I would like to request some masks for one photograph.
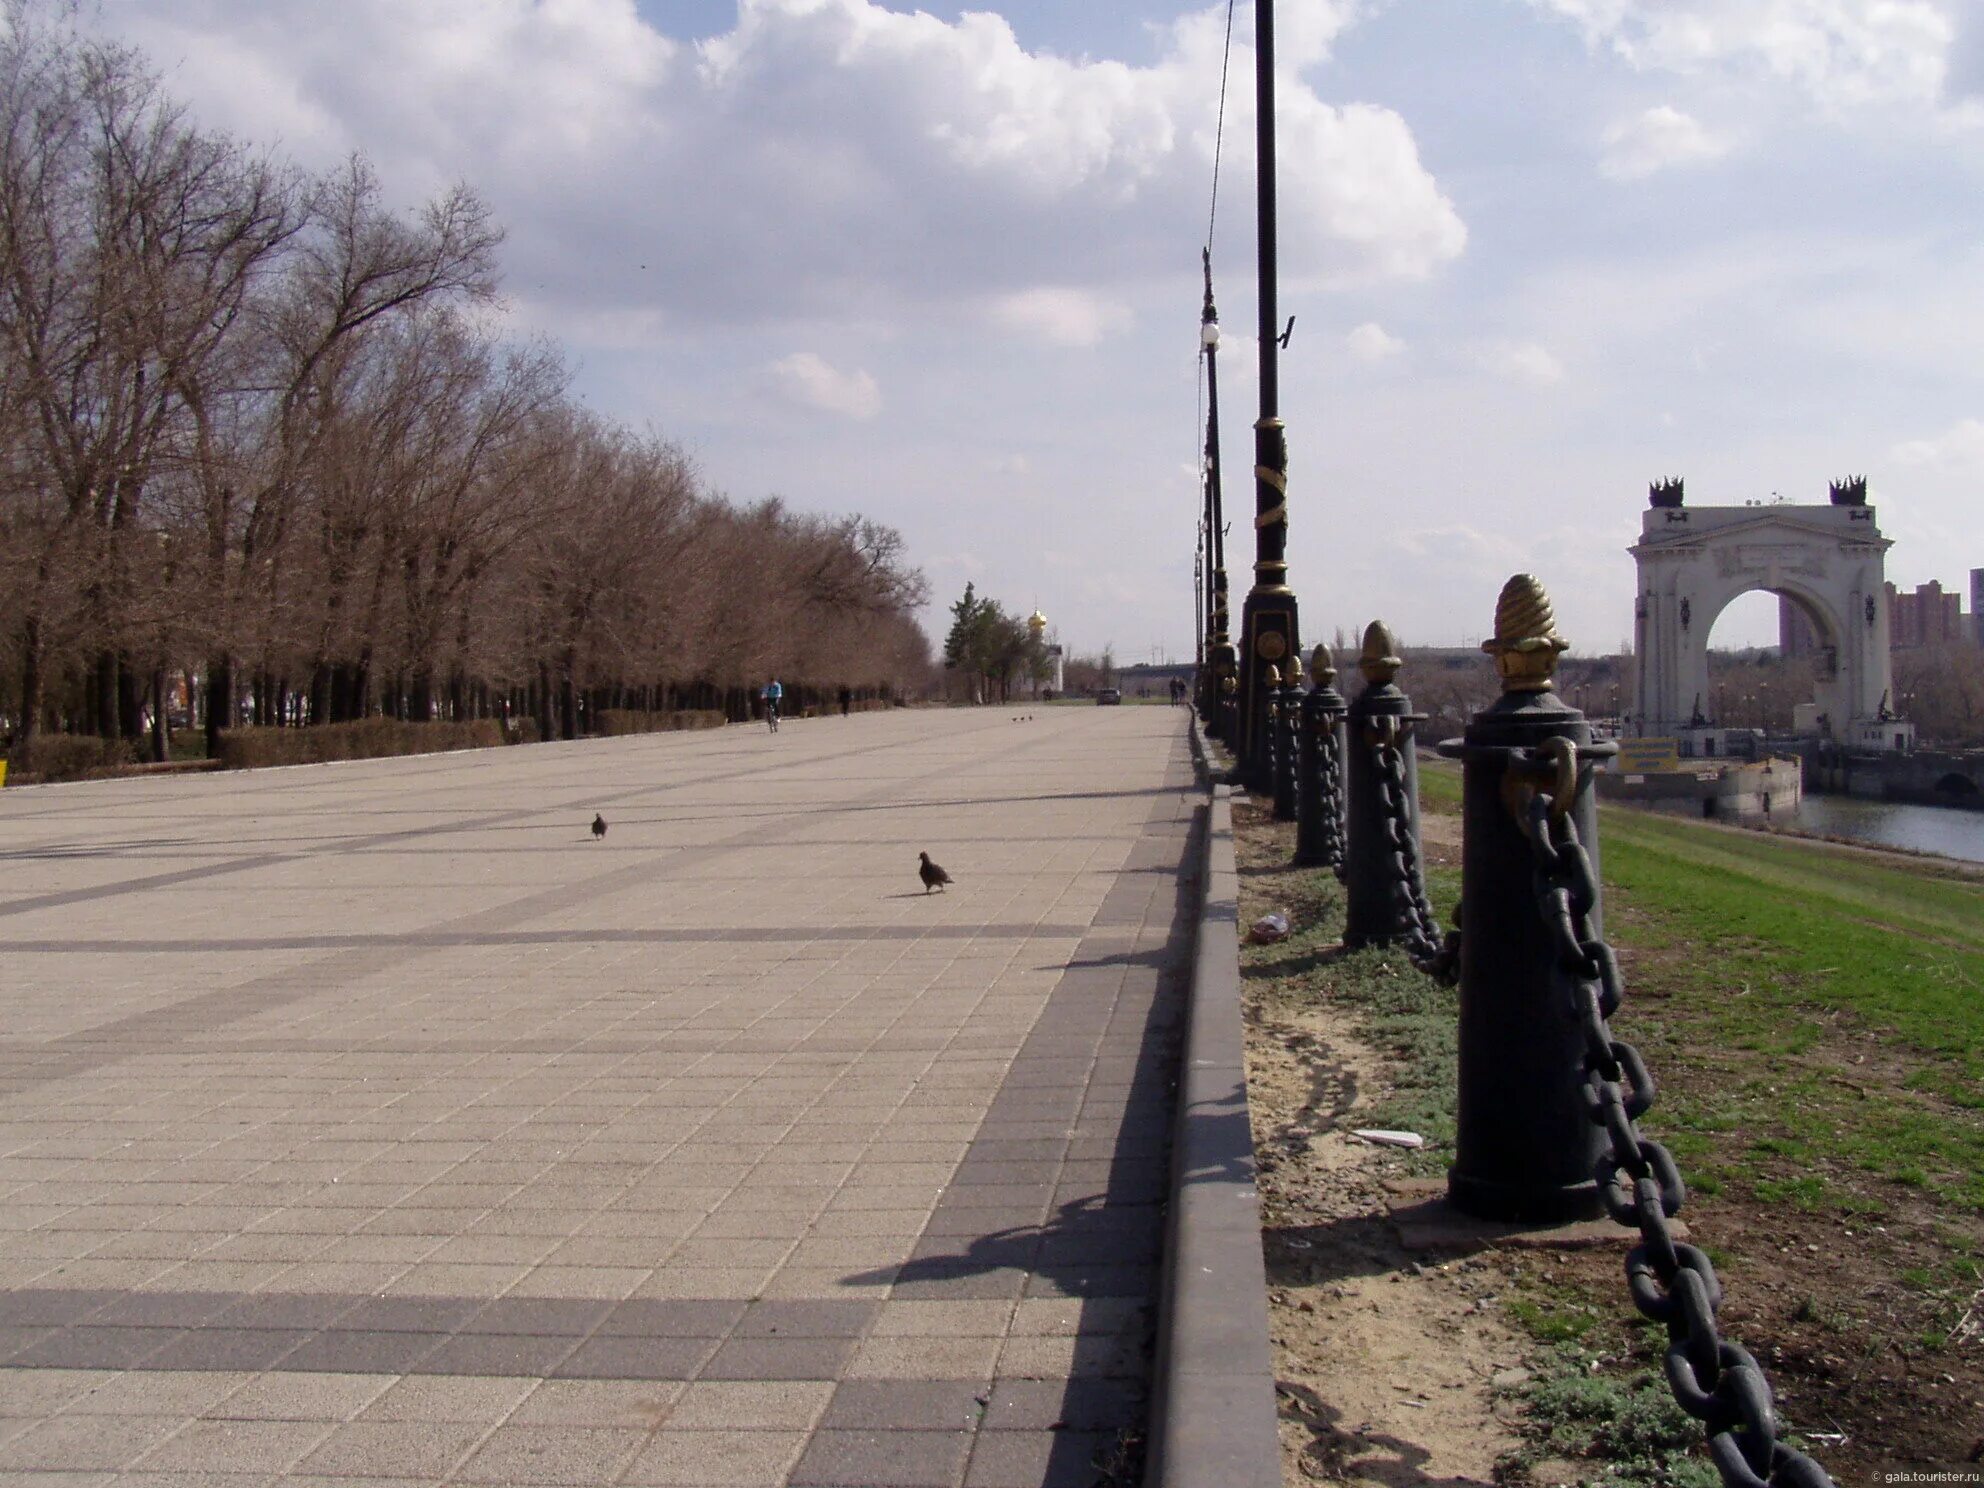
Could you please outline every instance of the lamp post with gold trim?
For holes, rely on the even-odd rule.
[[[1287,583],[1286,441],[1278,406],[1275,185],[1274,41],[1272,0],[1256,0],[1257,190],[1260,415],[1256,423],[1256,555],[1254,581],[1243,606],[1240,714],[1243,737],[1237,746],[1244,784],[1257,793],[1271,789],[1266,730],[1267,670],[1299,650],[1296,597]]]

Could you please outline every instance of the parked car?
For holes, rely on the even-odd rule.
[[[1112,687],[1099,689],[1096,696],[1097,705],[1121,705],[1121,692],[1117,689]]]

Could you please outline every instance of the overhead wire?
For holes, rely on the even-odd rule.
[[[1212,245],[1216,219],[1217,199],[1223,138],[1223,121],[1230,62],[1235,0],[1228,0],[1219,97],[1216,119],[1215,146],[1206,245],[1209,251]]]

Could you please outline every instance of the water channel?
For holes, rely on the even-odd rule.
[[[1806,794],[1794,822],[1802,830],[1859,841],[1869,845],[1898,847],[1976,862],[1984,862],[1984,812],[1832,795]]]

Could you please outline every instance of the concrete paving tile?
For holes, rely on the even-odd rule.
[[[216,1419],[312,1421],[341,1422],[357,1416],[392,1384],[392,1376],[379,1374],[271,1373],[257,1377],[234,1393],[197,1414]]]
[[[440,1481],[465,1457],[487,1431],[486,1425],[427,1421],[351,1421],[338,1427],[299,1464],[299,1472],[338,1477],[372,1477]]]
[[[886,1337],[1005,1337],[1014,1316],[1014,1304],[1008,1301],[892,1301],[880,1311],[868,1334],[871,1339]]]
[[[917,1262],[913,1274],[906,1273],[898,1279],[890,1294],[891,1300],[963,1300],[1012,1299],[1021,1296],[1030,1274],[1019,1267],[987,1267],[965,1262],[950,1267],[934,1262]]]
[[[403,1374],[411,1371],[422,1359],[447,1340],[444,1335],[406,1332],[365,1332],[328,1330],[311,1335],[284,1358],[284,1369],[300,1371]]]
[[[748,1299],[760,1294],[771,1273],[770,1268],[694,1268],[667,1266],[658,1270],[638,1287],[633,1295],[640,1299]]]
[[[859,1338],[866,1333],[880,1307],[873,1302],[842,1300],[767,1300],[752,1304],[736,1324],[734,1336],[738,1338],[784,1337],[789,1338]]]
[[[200,1419],[186,1424],[184,1428],[143,1456],[136,1465],[147,1471],[208,1471],[281,1473],[305,1457],[332,1429],[328,1422],[310,1421],[218,1420]]]
[[[727,1335],[745,1314],[749,1304],[741,1299],[696,1298],[692,1299],[634,1298],[612,1305],[599,1322],[597,1330],[601,1336],[667,1336],[720,1338]]]
[[[357,1420],[383,1422],[481,1422],[485,1424],[502,1418],[532,1391],[536,1382],[529,1378],[473,1377],[422,1374],[399,1378],[375,1377],[376,1390],[355,1415]]]
[[[441,1341],[409,1365],[427,1374],[542,1377],[554,1370],[575,1348],[579,1340],[570,1336],[473,1335],[464,1333]]]
[[[175,1372],[135,1371],[105,1377],[100,1383],[58,1408],[68,1413],[83,1415],[199,1415],[229,1397],[255,1376],[240,1372]],[[27,1402],[19,1387],[34,1376],[14,1376],[0,1385],[0,1411]]]
[[[572,1425],[652,1430],[670,1421],[675,1404],[686,1387],[682,1382],[586,1379],[582,1380],[545,1380],[538,1384],[508,1418],[508,1424]]]
[[[820,1214],[809,1227],[808,1236],[825,1238],[875,1236],[919,1235],[930,1215],[930,1210],[918,1208],[901,1210],[879,1209],[833,1210]]]
[[[660,1431],[628,1468],[622,1483],[655,1488],[758,1488],[781,1482],[808,1442],[805,1431],[739,1430],[680,1431],[670,1427]]]
[[[990,1384],[976,1379],[850,1379],[839,1384],[821,1424],[824,1428],[857,1430],[952,1429],[976,1430],[983,1416],[991,1394]]]
[[[506,1484],[556,1484],[595,1485],[612,1481],[646,1441],[646,1432],[616,1428],[508,1425],[499,1427],[455,1474],[460,1481]]]
[[[723,1344],[701,1369],[698,1378],[724,1380],[768,1380],[834,1379],[840,1377],[855,1351],[855,1341],[847,1338],[766,1338],[734,1338]]]
[[[10,1371],[6,1377],[6,1390],[0,1390],[0,1418],[39,1418],[53,1415],[121,1378],[115,1371],[49,1369],[30,1371]]]
[[[994,1430],[1112,1430],[1141,1422],[1145,1392],[1142,1381],[1099,1379],[1037,1380],[1001,1379],[994,1387],[984,1426]]]
[[[792,1488],[923,1488],[953,1488],[961,1482],[973,1436],[966,1431],[821,1431],[815,1432],[788,1481]]]
[[[829,1380],[747,1381],[701,1380],[687,1385],[666,1416],[668,1430],[809,1430],[818,1422],[836,1388]]]
[[[346,1331],[410,1332],[447,1335],[460,1330],[486,1306],[480,1298],[389,1296],[367,1298],[338,1319],[337,1328]]]
[[[1143,1340],[1124,1335],[1092,1334],[1079,1337],[1014,1337],[1007,1340],[999,1356],[997,1371],[1000,1376],[1040,1379],[1098,1377],[1143,1378],[1149,1370],[1151,1349]]]
[[[894,1336],[871,1338],[862,1343],[846,1370],[846,1378],[882,1378],[906,1380],[992,1379],[1000,1341],[989,1337],[934,1337]]]
[[[113,1291],[80,1289],[15,1289],[0,1293],[0,1323],[12,1325],[40,1325],[63,1327],[79,1322],[118,1299],[119,1294]]]
[[[751,1238],[736,1236],[702,1238],[698,1237],[679,1243],[669,1256],[667,1265],[680,1267],[759,1266],[770,1268],[781,1264],[792,1250],[796,1239],[796,1233],[791,1238]],[[804,1226],[795,1225],[795,1232]]]
[[[888,1295],[895,1281],[898,1268],[890,1266],[851,1271],[844,1267],[806,1267],[787,1265],[779,1269],[760,1289],[760,1295],[769,1298],[815,1298],[856,1296],[880,1301]]]
[[[79,1326],[57,1330],[15,1352],[8,1361],[9,1368],[87,1368],[126,1369],[135,1367],[167,1346],[177,1335],[176,1330],[165,1328]]]
[[[271,1368],[313,1336],[308,1330],[207,1328],[178,1333],[171,1342],[144,1360],[146,1370],[259,1371]]]
[[[529,1273],[530,1267],[524,1263],[476,1264],[419,1262],[410,1266],[385,1289],[386,1295],[455,1297],[464,1296],[488,1296],[502,1293]]]
[[[687,1380],[695,1377],[719,1346],[714,1338],[618,1337],[597,1336],[578,1345],[555,1369],[559,1378],[582,1378]]]
[[[500,832],[423,843],[423,852],[326,850],[242,878],[281,933],[311,934],[321,904],[352,902],[382,928],[441,932],[416,972],[389,957],[354,978],[292,973],[294,958],[230,952],[229,977],[271,977],[209,1007],[206,971],[138,1000],[114,983],[95,1019],[127,1017],[164,1059],[84,1072],[48,1089],[60,1118],[10,1129],[27,1166],[0,1165],[0,1234],[59,1223],[0,1256],[0,1295],[64,1268],[150,1301],[106,1327],[155,1322],[171,1335],[144,1378],[193,1380],[214,1366],[310,1363],[364,1376],[365,1385],[530,1391],[512,1424],[676,1431],[656,1412],[704,1386],[823,1393],[833,1379],[541,1379],[590,1337],[580,1314],[511,1315],[493,1332],[454,1314],[474,1303],[612,1303],[581,1365],[651,1368],[656,1345],[677,1341],[746,1361],[751,1345],[829,1342],[783,1332],[729,1337],[747,1302],[886,1300],[867,1340],[997,1341],[1008,1316],[1016,1333],[999,1370],[1088,1369],[1143,1347],[1147,1314],[1102,1324],[1093,1299],[1028,1298],[1015,1244],[987,1238],[1090,1195],[1154,1199],[1162,1185],[1163,1080],[1140,1063],[1156,968],[1078,970],[1051,1001],[1062,964],[1161,946],[1163,905],[1109,877],[1124,854],[1176,835],[1168,816],[1143,834],[1150,795],[1035,807],[948,717],[903,714],[861,721],[973,761],[930,777],[942,797],[989,788],[999,804],[957,810],[955,832],[1040,833],[1041,846],[997,845],[1017,872],[993,914],[1032,932],[970,938],[985,901],[957,894],[926,905],[873,900],[859,863],[901,851],[899,824],[927,808],[844,811],[871,787],[845,759],[807,760],[801,729],[780,750],[788,775],[753,780],[750,811],[720,773],[709,804],[655,785],[682,762],[739,745],[729,733],[587,744],[588,769],[622,770],[670,841],[721,847],[695,874],[660,878],[687,860],[616,848],[626,887],[605,894],[564,876],[595,845],[514,854]],[[174,816],[174,830],[198,835],[244,790],[261,793],[249,814],[278,834],[290,808],[391,833],[456,822],[502,770],[497,816],[573,750],[465,761],[373,762],[222,782]],[[75,933],[240,936],[221,902],[129,894],[74,908]],[[1173,723],[1127,709],[1108,729],[1163,727],[1109,753],[1112,777],[1155,785],[1177,745]],[[1130,1255],[1057,1215],[1050,1286],[1097,1289],[1093,1265]],[[566,942],[484,947],[446,937],[462,917],[488,912],[491,885],[521,902],[496,923],[567,934]],[[252,1309],[234,1299],[314,1290],[372,1310],[368,1325]],[[589,939],[589,930],[656,923],[716,930],[666,947]],[[779,943],[723,930],[760,931],[765,891],[787,906],[799,936]],[[100,830],[97,797],[137,786],[72,787],[79,839]],[[0,1350],[45,1346],[54,1324],[0,1322]],[[473,889],[431,869],[470,842],[480,877]],[[906,1249],[925,1233],[962,1242],[930,1249],[938,1261],[895,1277]],[[253,1062],[189,1048],[237,1037]],[[913,1481],[958,1477],[919,1459],[901,1470]],[[881,1376],[861,1384],[877,1393],[927,1382]],[[720,1239],[780,1246],[772,1261],[743,1250]],[[433,1343],[407,1361],[392,1334]],[[708,1435],[762,1424],[735,1420],[683,1432]],[[905,940],[896,931],[930,923],[942,936]],[[169,1264],[128,1286],[132,1262]],[[721,1311],[636,1314],[635,1304]],[[417,796],[394,781],[422,771]]]
[[[1117,1439],[1113,1434],[1066,1431],[1004,1431],[981,1433],[975,1441],[965,1479],[966,1488],[1091,1488],[1095,1483],[1110,1480]]]
[[[582,1267],[545,1264],[532,1269],[515,1283],[506,1295],[570,1298],[596,1298],[618,1300],[632,1295],[652,1275],[650,1267]]]
[[[185,1417],[176,1414],[145,1417],[85,1417],[70,1415],[41,1423],[0,1445],[0,1472],[110,1472],[136,1461],[185,1424]]]

